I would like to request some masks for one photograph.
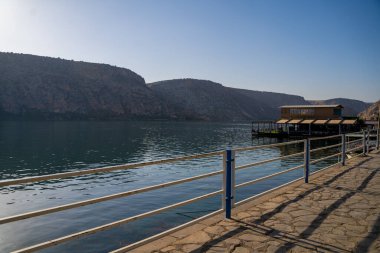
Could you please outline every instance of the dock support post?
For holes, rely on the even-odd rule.
[[[235,186],[235,153],[232,149],[228,149],[225,151],[224,158],[224,184],[223,188],[224,192],[224,200],[225,218],[230,220],[231,216],[231,211],[234,204]]]
[[[272,133],[272,122],[269,123],[270,132],[269,136],[271,137]]]
[[[309,175],[310,157],[310,139],[308,138],[304,140],[304,177],[305,183],[308,183],[309,181]]]
[[[342,136],[342,152],[341,163],[343,167],[345,165],[346,157],[346,136],[344,133]]]

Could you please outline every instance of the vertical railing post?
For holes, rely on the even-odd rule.
[[[304,140],[304,175],[305,183],[308,183],[309,181],[309,175],[310,157],[310,139],[308,138]]]
[[[370,130],[367,131],[366,140],[366,154],[368,154],[370,150],[370,144],[369,146],[370,142]]]
[[[366,153],[366,133],[364,129],[363,132],[363,144],[362,142],[363,148],[363,155],[367,154]]]
[[[373,131],[374,130],[370,130],[368,133],[368,146],[367,153],[369,153],[370,152],[372,148],[371,141],[371,134]]]
[[[231,217],[231,211],[234,203],[235,181],[235,169],[234,171],[235,163],[235,154],[233,150],[229,149],[228,148],[225,152],[224,161],[225,159],[224,172],[224,204],[223,206],[225,210],[225,218],[230,219]]]
[[[345,165],[346,157],[346,135],[344,134],[342,134],[342,150],[341,163],[343,167]]]
[[[376,150],[380,149],[379,148],[380,142],[379,137],[380,139],[379,133],[379,129],[380,125],[377,129],[376,134]]]

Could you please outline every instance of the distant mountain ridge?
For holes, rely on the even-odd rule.
[[[339,104],[343,106],[344,107],[343,112],[343,116],[356,116],[361,112],[367,109],[373,103],[368,103],[358,100],[343,98],[332,98],[334,99],[322,100],[309,100],[307,101],[311,104],[318,105],[328,105]]]
[[[17,117],[72,119],[70,118],[97,119],[163,118],[170,116],[170,110],[158,99],[153,91],[147,87],[143,78],[130,70],[111,66],[110,65],[71,61],[46,57],[5,53],[0,53],[0,110],[5,115]]]
[[[143,77],[128,69],[102,64],[82,62],[23,54],[5,53],[0,53],[0,119],[91,119],[114,120],[144,119],[157,120],[191,120],[239,122],[262,119],[275,119],[279,117],[279,106],[287,104],[310,104],[303,97],[279,93],[247,90],[227,87],[211,81],[192,79],[179,79],[163,81],[147,84]]]
[[[298,96],[278,93],[254,91],[248,90],[225,87],[220,84],[205,80],[187,79],[177,79],[173,80],[161,81],[148,84],[161,98],[183,115],[192,115],[203,120],[223,121],[230,120],[235,121],[255,119],[273,119],[279,117],[279,106],[285,103],[300,104],[308,103],[302,97]]]

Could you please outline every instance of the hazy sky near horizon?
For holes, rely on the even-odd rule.
[[[109,64],[127,68],[143,76],[147,82],[179,78],[193,78],[206,79],[221,83],[226,86],[256,90],[281,92],[303,96],[307,99],[325,99],[339,97],[346,97],[372,102],[380,99],[380,1],[322,0],[318,1],[280,0],[217,1],[211,0],[106,0],[0,0],[0,51],[24,53]]]

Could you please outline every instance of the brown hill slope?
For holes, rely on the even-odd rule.
[[[269,119],[275,119],[279,117],[279,106],[287,104],[309,104],[303,97],[279,93],[246,90],[226,87],[220,84],[205,80],[187,79],[180,79],[157,82],[147,85],[142,77],[130,70],[109,65],[72,61],[54,58],[22,54],[0,53],[0,119],[16,118],[53,119],[100,119],[104,120],[121,119],[167,119],[219,121],[245,121]]]
[[[377,120],[379,116],[379,114],[380,100],[371,105],[370,107],[363,111],[364,112],[359,113],[359,117],[366,120]]]
[[[220,84],[205,80],[189,79],[175,79],[148,84],[159,96],[179,112],[187,117],[193,117],[205,120],[222,121],[245,121],[255,119],[276,119],[279,115],[279,106],[285,104],[308,104],[303,98],[299,96],[268,92],[254,91],[225,87]]]
[[[53,58],[21,54],[0,53],[0,110],[3,116],[8,115],[19,117],[46,118],[105,118],[109,119],[116,118],[126,119],[135,118],[166,118],[170,116],[170,112],[152,90],[147,87],[143,78],[130,70],[111,66],[110,65],[71,61]]]

